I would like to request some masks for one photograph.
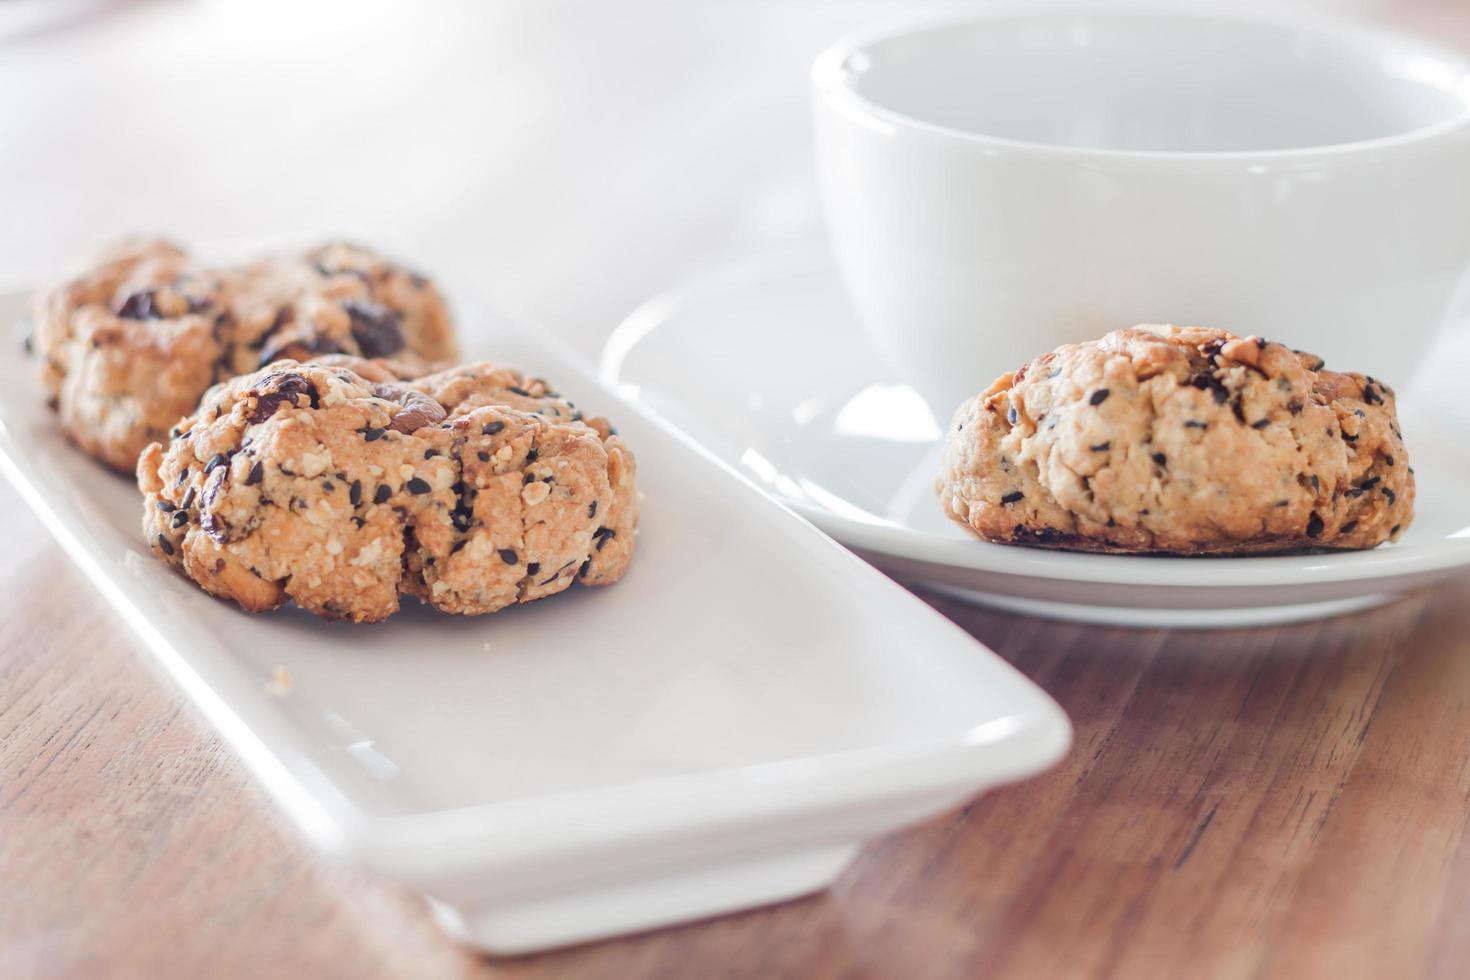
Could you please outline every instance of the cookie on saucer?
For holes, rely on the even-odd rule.
[[[1113,332],[1097,341],[1061,347],[1004,376],[959,408],[946,434],[937,489],[944,512],[988,541],[1069,550],[1126,554],[1249,555],[1320,549],[1366,549],[1400,537],[1413,518],[1414,480],[1395,414],[1394,392],[1371,376],[1326,370],[1321,359],[1260,338],[1197,327],[1138,326]]]

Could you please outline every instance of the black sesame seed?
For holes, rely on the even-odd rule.
[[[602,550],[607,542],[616,536],[616,531],[610,528],[603,527],[598,529],[594,536],[597,540],[596,547],[598,551]]]
[[[1390,467],[1393,467],[1395,464],[1395,458],[1391,455],[1386,455],[1385,458],[1385,464]]]
[[[517,564],[519,559],[517,553],[511,549],[500,549],[497,554],[506,564],[513,565]]]
[[[582,563],[577,573],[578,577],[581,578],[586,576],[590,568],[591,562],[590,556],[587,560]]]
[[[188,509],[192,504],[196,496],[196,490],[193,486],[189,487],[181,501],[180,506],[183,509]]]
[[[1017,409],[1013,406],[1008,408],[1007,417],[1009,424],[1013,425],[1017,424],[1019,417]]]
[[[1098,452],[1106,452],[1110,450],[1110,441],[1106,441],[1098,444],[1094,444],[1089,447],[1091,451]]]
[[[1358,522],[1354,520],[1341,525],[1340,533],[1345,534],[1349,534],[1357,528]]]
[[[362,430],[360,430],[363,436],[365,441],[370,442],[375,441],[383,437],[386,430],[382,428],[369,427]]]
[[[424,452],[423,457],[426,460],[433,458],[441,454],[435,449],[429,449]]]
[[[1251,424],[1251,427],[1258,430],[1267,427],[1270,423],[1269,418],[1262,418]]]
[[[1314,511],[1310,515],[1306,530],[1308,537],[1315,539],[1321,535],[1324,529],[1324,523],[1321,517]]]
[[[160,548],[166,555],[172,556],[175,552],[174,545],[162,534],[158,534],[157,541]]]
[[[451,554],[456,553],[467,545],[467,540],[461,540],[454,543],[454,544],[451,548]]]
[[[1390,529],[1390,536],[1396,535],[1399,531],[1402,525],[1396,524]]]
[[[334,492],[336,486],[330,481],[324,480],[321,484],[323,491],[329,493]]]
[[[528,451],[525,462],[528,464],[535,462],[537,459],[539,454],[537,449],[533,447]]]
[[[1165,454],[1161,452],[1156,452],[1152,454],[1152,460],[1157,464],[1161,466],[1167,466],[1167,458]]]
[[[429,483],[420,477],[413,477],[407,482],[406,487],[411,493],[418,494],[422,494],[429,493],[432,489]]]
[[[362,486],[360,480],[354,480],[351,484],[349,490],[349,498],[350,502],[354,507],[361,504],[362,494]]]
[[[1024,493],[1020,491],[1013,491],[1004,495],[1000,499],[1001,505],[1008,505],[1024,499]]]
[[[208,462],[205,467],[205,474],[210,473],[219,466],[224,465],[227,461],[227,457],[223,454],[215,454]]]
[[[156,502],[157,508],[165,513],[173,512],[176,508],[176,505],[170,501],[161,499]]]
[[[1184,428],[1194,428],[1203,429],[1207,428],[1207,423],[1203,421],[1193,419],[1184,421]]]
[[[1391,505],[1396,503],[1396,493],[1390,488],[1385,486],[1381,489],[1383,494],[1388,500]]]
[[[487,435],[493,435],[498,433],[506,427],[504,421],[495,421],[482,426],[482,434]]]
[[[530,392],[520,386],[510,386],[506,389],[513,394],[523,397],[530,397]]]
[[[379,504],[385,503],[391,497],[391,489],[386,485],[379,485],[376,490],[373,499],[374,503]]]
[[[1089,404],[1092,406],[1097,406],[1104,402],[1110,395],[1110,389],[1102,388],[1094,391],[1089,398]]]
[[[483,451],[479,451],[477,454],[478,459],[482,462],[488,462],[490,459],[490,453]]]
[[[536,562],[530,562],[526,567],[526,573],[528,576],[538,574],[541,568],[540,564]]]
[[[597,500],[593,500],[589,505],[587,511],[588,518],[594,518],[598,509],[599,503]]]
[[[1375,476],[1360,482],[1357,486],[1359,490],[1369,490],[1375,487],[1381,482],[1381,477]]]
[[[176,529],[188,523],[190,519],[190,513],[186,510],[180,510],[175,512],[170,525]]]

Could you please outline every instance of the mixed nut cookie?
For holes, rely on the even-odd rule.
[[[153,240],[129,243],[107,255],[88,272],[36,297],[31,351],[40,359],[40,377],[68,435],[84,450],[116,468],[131,471],[143,446],[165,439],[170,426],[193,410],[209,385],[285,357],[302,358],[328,353],[394,358],[425,370],[456,355],[456,347],[447,308],[431,283],[363,249],[341,244],[326,245],[301,255],[257,263],[242,268],[204,269],[170,243]]]
[[[637,516],[634,457],[602,419],[587,419],[542,380],[491,364],[471,364],[409,382],[399,380],[389,362],[336,357],[304,365],[288,359],[210,389],[193,417],[183,420],[167,449],[155,442],[139,457],[138,479],[145,496],[144,532],[155,553],[210,592],[258,613],[289,601],[324,618],[369,622],[385,619],[409,594],[446,613],[482,614],[563,591],[573,583],[608,585],[622,576],[632,556]]]
[[[1364,549],[1397,538],[1413,519],[1414,481],[1395,415],[1394,393],[1375,378],[1324,370],[1322,359],[1264,340],[1206,328],[1140,326],[1113,332],[1098,341],[1061,347],[1004,376],[958,409],[946,437],[937,489],[946,514],[989,541],[1083,551],[1196,555],[1257,554],[1310,549]]]

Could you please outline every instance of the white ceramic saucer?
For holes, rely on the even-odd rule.
[[[651,301],[629,316],[608,340],[601,362],[601,378],[736,466],[779,499],[887,572],[923,588],[987,605],[1056,618],[1129,625],[1212,628],[1307,620],[1364,608],[1470,568],[1470,412],[1453,400],[1463,385],[1448,375],[1454,364],[1470,364],[1470,329],[1448,331],[1415,380],[1400,386],[1401,414],[1418,480],[1417,520],[1400,542],[1368,552],[1229,559],[1126,557],[1042,551],[980,542],[942,516],[932,489],[943,420],[881,363],[857,322],[825,250],[816,247],[747,263]]]

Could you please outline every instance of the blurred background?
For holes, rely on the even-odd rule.
[[[163,232],[207,254],[273,239],[303,240],[337,233],[376,245],[443,279],[471,334],[486,302],[519,323],[553,332],[590,360],[620,318],[650,296],[727,262],[822,235],[811,163],[806,71],[813,56],[837,36],[874,19],[988,4],[917,4],[886,0],[493,0],[489,2],[291,2],[276,0],[0,0],[0,288],[27,285],[79,261],[99,244],[133,230]],[[1300,4],[1431,32],[1450,44],[1470,48],[1470,3],[1465,0],[1324,0]]]

